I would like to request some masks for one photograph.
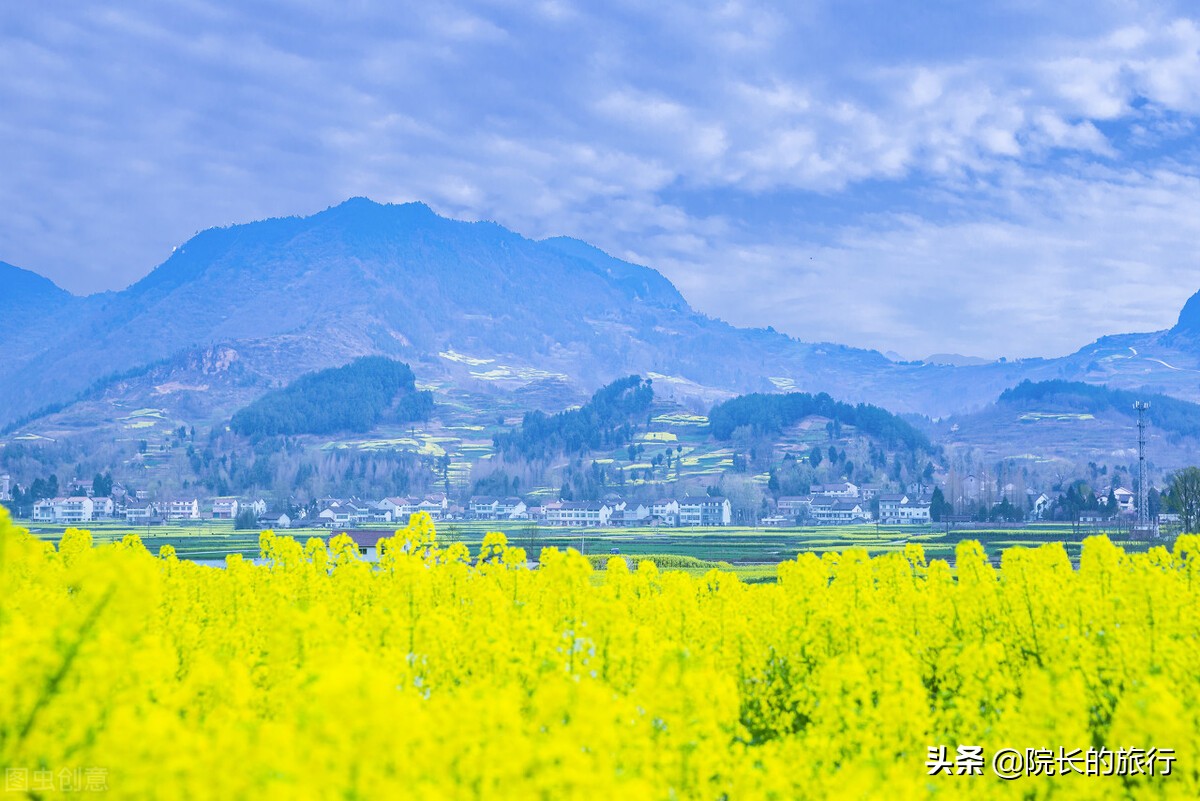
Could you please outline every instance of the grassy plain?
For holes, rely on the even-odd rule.
[[[445,544],[460,542],[477,551],[487,531],[504,531],[511,544],[523,548],[535,560],[543,547],[574,548],[587,555],[679,555],[711,562],[728,562],[743,580],[773,580],[775,565],[807,552],[819,555],[859,546],[874,556],[903,550],[907,543],[920,543],[929,559],[944,559],[953,564],[955,546],[965,540],[979,540],[993,559],[998,560],[1001,550],[1012,547],[1030,547],[1062,541],[1072,561],[1077,563],[1083,537],[1103,532],[1128,552],[1143,552],[1153,544],[1171,545],[1171,539],[1151,543],[1131,540],[1119,530],[1089,527],[1075,528],[1067,524],[1038,524],[1015,528],[951,528],[932,526],[877,527],[873,525],[775,528],[734,526],[715,528],[607,528],[567,529],[516,521],[446,521],[438,524],[438,538]],[[98,543],[118,541],[127,533],[136,532],[152,552],[169,543],[181,558],[197,560],[221,560],[234,552],[250,559],[258,555],[258,531],[235,531],[231,521],[206,521],[134,528],[122,521],[86,523]],[[26,523],[35,535],[57,544],[64,528]],[[277,532],[304,541],[313,536],[327,538],[331,532],[327,529],[300,528]],[[396,529],[397,525],[375,524],[363,528]]]

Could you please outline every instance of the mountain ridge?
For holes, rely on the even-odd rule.
[[[49,403],[67,401],[101,377],[194,349],[229,348],[263,390],[313,370],[341,366],[360,356],[379,355],[405,360],[432,384],[506,392],[542,380],[567,380],[582,394],[623,375],[656,373],[670,392],[713,399],[729,393],[785,391],[826,392],[850,403],[868,402],[895,411],[938,415],[982,406],[1019,381],[1065,378],[1130,387],[1147,386],[1192,400],[1199,395],[1200,353],[1177,330],[1101,338],[1068,357],[961,366],[893,362],[877,351],[797,340],[769,329],[740,329],[694,310],[670,280],[653,269],[619,259],[583,241],[562,236],[535,241],[492,222],[467,222],[440,217],[424,203],[380,204],[365,198],[353,198],[312,215],[275,218],[204,230],[177,247],[167,260],[125,290],[78,298],[42,278],[35,298],[0,326],[0,347],[8,356],[0,365],[0,426]]]

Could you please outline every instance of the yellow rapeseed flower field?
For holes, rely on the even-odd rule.
[[[1200,798],[1200,537],[1182,536],[1173,549],[1129,556],[1101,537],[1087,541],[1077,570],[1059,546],[1007,551],[996,569],[974,542],[959,548],[954,571],[940,560],[927,564],[919,548],[870,560],[861,550],[783,563],[775,585],[744,585],[732,574],[714,571],[700,578],[614,560],[599,583],[580,554],[546,549],[537,570],[525,569],[526,555],[492,534],[474,559],[461,544],[439,549],[431,522],[421,515],[386,544],[378,566],[361,562],[349,538],[301,543],[265,532],[260,543],[269,565],[257,566],[233,556],[221,570],[146,552],[136,536],[98,548],[85,531],[69,531],[57,549],[15,528],[0,509],[0,755],[8,798],[106,792],[113,798],[224,799],[570,799],[1092,799]],[[998,779],[992,758],[1014,748],[1041,774]],[[1071,750],[1100,755],[1109,776],[1072,769]]]

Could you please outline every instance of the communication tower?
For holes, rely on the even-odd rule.
[[[1150,403],[1146,401],[1136,401],[1133,406],[1138,415],[1137,427],[1138,431],[1138,475],[1139,479],[1138,492],[1137,524],[1135,533],[1148,539],[1157,535],[1157,525],[1151,522],[1149,517],[1148,494],[1148,480],[1146,458],[1146,426],[1145,413],[1150,407]]]

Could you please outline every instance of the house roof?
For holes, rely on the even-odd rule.
[[[701,496],[691,497],[689,496],[680,501],[681,506],[687,505],[692,506],[700,505],[721,504],[728,500],[723,496]]]
[[[395,532],[377,529],[348,529],[348,530],[336,532],[330,536],[330,540],[333,537],[343,533],[347,535],[360,547],[376,547],[381,539],[394,536]]]
[[[568,511],[598,511],[604,508],[610,508],[607,504],[603,504],[599,502],[582,501],[578,502],[574,501],[562,502],[561,509]]]

